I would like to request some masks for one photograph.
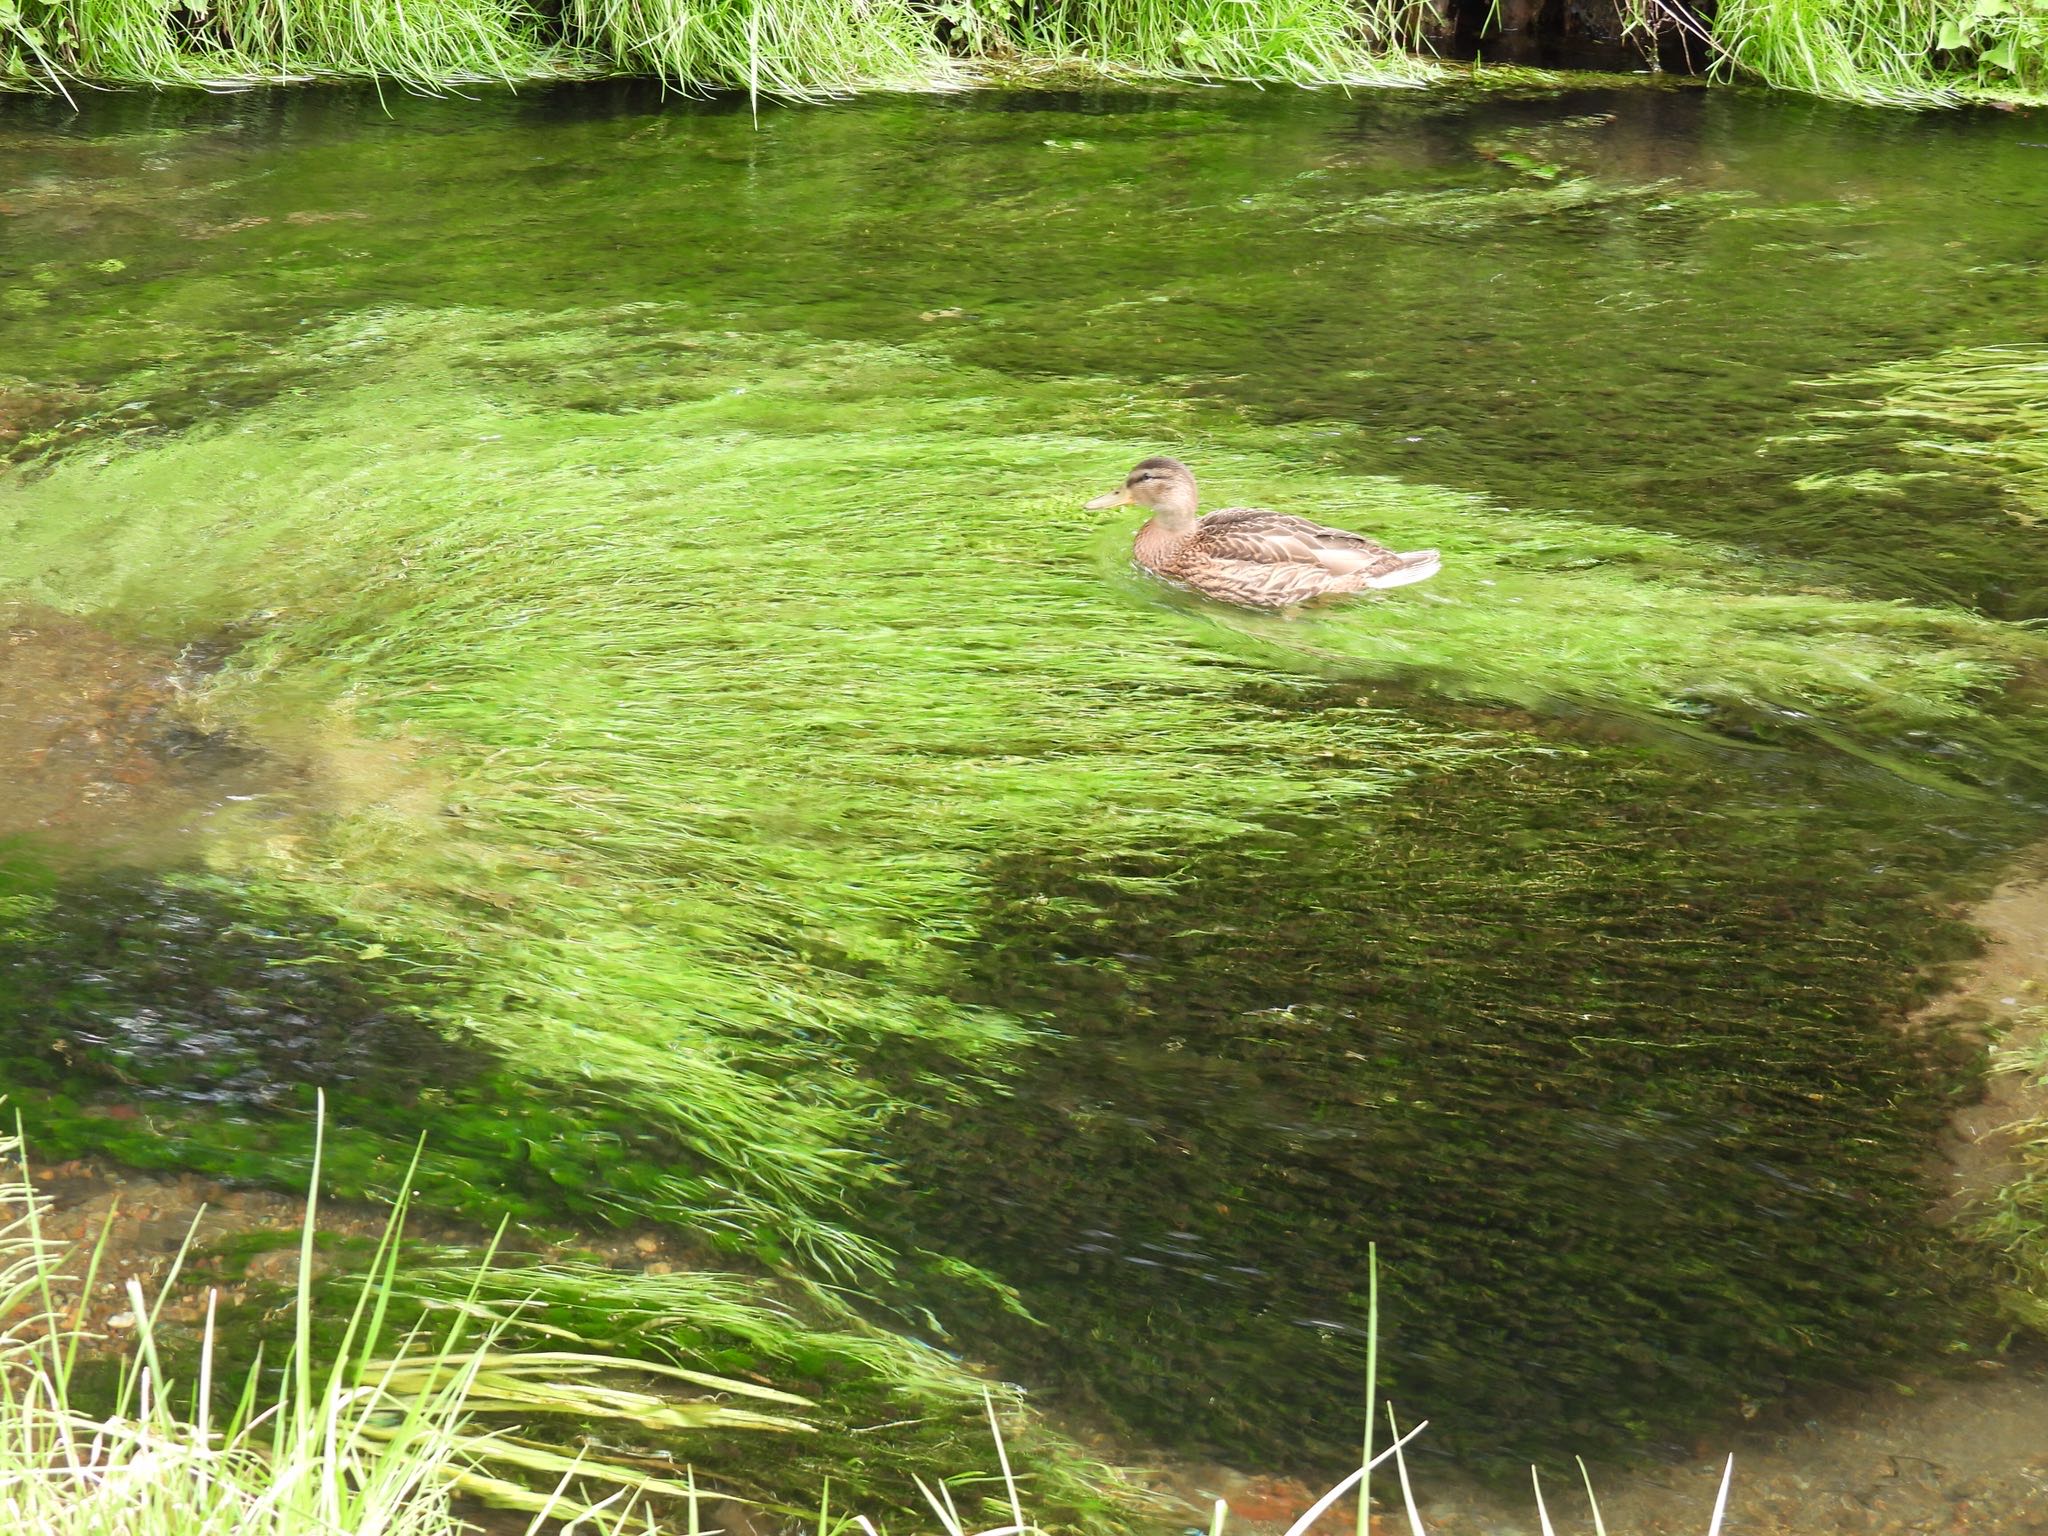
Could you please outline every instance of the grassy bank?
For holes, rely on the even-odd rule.
[[[1733,70],[1773,86],[1877,105],[1940,106],[1971,100],[2041,101],[2048,98],[2048,13],[2026,0],[1922,0],[1904,5],[1885,0],[1715,0],[1710,28],[1716,46]]]
[[[1172,4],[1008,3],[808,0],[795,5],[736,0],[692,8],[657,0],[577,0],[543,11],[505,0],[430,0],[429,5],[286,5],[267,0],[197,10],[174,0],[13,0],[0,11],[0,77],[62,90],[68,81],[198,86],[337,78],[387,79],[423,89],[448,89],[465,83],[622,75],[654,76],[694,89],[732,89],[796,98],[874,88],[941,88],[958,80],[957,66],[977,58],[1065,65],[1107,76],[1383,84],[1421,80],[1428,67],[1396,50],[1412,33],[1410,5],[1394,0],[1361,9],[1343,0],[1179,0]]]
[[[1452,10],[1424,0],[845,0],[722,0],[696,7],[665,0],[578,0],[537,8],[512,0],[431,0],[406,6],[362,0],[291,4],[278,0],[9,0],[0,7],[0,80],[68,91],[71,83],[215,86],[337,78],[380,79],[433,91],[475,83],[616,75],[655,76],[690,89],[731,89],[795,98],[861,89],[946,87],[974,64],[1064,68],[1097,78],[1280,81],[1307,84],[1412,84],[1435,73],[1431,36],[1448,35]],[[1916,107],[1982,100],[2040,100],[2048,88],[2048,22],[2025,0],[1704,0],[1652,0],[1613,11],[1612,30],[1686,36],[1724,75],[1841,99]]]

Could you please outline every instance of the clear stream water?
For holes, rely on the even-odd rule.
[[[59,723],[91,692],[135,784],[175,759],[179,786],[122,814],[178,818],[179,840],[96,840],[52,808],[0,821],[10,1047],[0,1078],[53,1140],[252,1175],[290,1166],[316,1079],[364,1137],[343,1175],[369,1185],[420,1125],[449,1153],[429,1192],[466,1208],[705,1222],[766,1263],[845,1268],[883,1311],[1155,1442],[1287,1466],[1342,1463],[1358,1412],[1367,1244],[1383,1256],[1390,1374],[1471,1459],[1666,1438],[1792,1388],[1939,1349],[1964,1323],[1972,1262],[1920,1221],[1935,1131],[1971,1074],[1967,1056],[1896,1022],[1967,942],[1952,907],[2041,829],[2040,688],[2048,582],[2036,409],[1952,410],[1946,384],[2048,341],[2048,118],[2022,113],[1879,114],[1725,89],[970,94],[761,109],[585,86],[445,101],[328,90],[0,104],[0,527],[0,593],[36,642],[0,689],[0,760],[46,801],[85,737]],[[1221,497],[1281,504],[1447,549],[1431,586],[1300,621],[1247,620],[1157,591],[1124,568],[1128,524],[1079,510],[1139,456],[1176,450]],[[176,688],[124,709],[106,679],[178,673]],[[144,1145],[105,1106],[139,1098],[169,1139]]]

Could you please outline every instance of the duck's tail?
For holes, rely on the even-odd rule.
[[[1399,587],[1424,581],[1438,574],[1441,568],[1439,551],[1432,549],[1400,553],[1395,557],[1398,563],[1390,569],[1365,577],[1362,583],[1365,587],[1378,590]]]

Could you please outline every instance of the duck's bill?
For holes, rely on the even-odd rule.
[[[1102,510],[1130,504],[1132,499],[1128,487],[1121,487],[1116,490],[1097,497],[1085,504],[1086,510]]]

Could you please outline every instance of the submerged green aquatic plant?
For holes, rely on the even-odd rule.
[[[1885,365],[1843,381],[1847,386],[1873,386],[1882,392],[1876,408],[1879,415],[1904,425],[1913,433],[1900,444],[1907,453],[1952,466],[1958,473],[1994,476],[2005,488],[2008,515],[2030,528],[2048,523],[2048,345],[2015,345],[1965,348]]]
[[[1611,220],[1619,217],[1652,220],[1668,214],[1683,219],[1745,202],[1740,194],[1712,194],[1685,190],[1674,179],[1623,185],[1587,175],[1565,174],[1553,167],[1552,174],[1500,185],[1389,192],[1360,200],[1338,213],[1322,216],[1311,227],[1325,231],[1364,230],[1379,227],[1462,233],[1517,223],[1582,216]]]
[[[2007,1181],[1980,1197],[1963,1217],[1965,1230],[1995,1251],[2003,1271],[2000,1298],[2008,1316],[2037,1334],[2048,1334],[2048,1128],[2038,1118],[2017,1119],[1997,1131],[2011,1145],[2012,1171]],[[2022,1009],[2005,1021],[1991,1048],[1991,1071],[2023,1078],[2036,1090],[2048,1079],[2048,1034],[2042,1029],[2048,1015],[2040,1006]]]
[[[1318,433],[1220,428],[1180,401],[1087,380],[1025,380],[957,366],[914,348],[728,333],[683,305],[550,314],[408,309],[362,316],[292,344],[243,381],[247,403],[182,430],[75,449],[0,487],[0,587],[104,622],[180,639],[230,628],[238,647],[192,707],[286,759],[310,730],[348,733],[409,757],[434,793],[316,803],[259,847],[215,855],[273,908],[326,914],[326,948],[431,959],[450,985],[414,1005],[484,1061],[377,1123],[432,1119],[429,1178],[692,1229],[781,1269],[899,1299],[902,1275],[941,1275],[940,1309],[962,1293],[960,1253],[892,1254],[876,1192],[897,1175],[885,1129],[915,1109],[974,1121],[1058,1021],[978,974],[989,930],[1027,911],[1053,937],[1103,924],[1111,898],[1173,914],[1180,881],[1286,859],[1295,828],[1343,828],[1318,855],[1470,893],[1404,841],[1431,794],[1474,765],[1493,765],[1541,815],[1579,821],[1527,787],[1564,747],[1507,716],[1404,708],[1400,689],[1628,717],[1639,730],[1720,728],[1834,742],[1882,764],[1923,764],[1913,732],[1997,747],[1985,714],[2039,638],[1969,614],[1852,598],[1811,573],[1703,542],[1510,510],[1443,489],[1329,470]],[[1447,554],[1432,586],[1292,620],[1206,606],[1131,572],[1128,525],[1079,507],[1141,444],[1184,444],[1213,495],[1298,509]],[[1620,890],[1603,861],[1652,858],[1629,839],[1531,893]],[[286,1169],[292,1126],[269,1102],[247,1117]],[[1547,842],[1541,821],[1503,834],[1502,855]],[[1174,933],[1227,920],[1196,904]]]
[[[1493,509],[1472,498],[1383,480],[1312,473],[1218,442],[1197,467],[1258,499],[1445,549],[1447,572],[1428,591],[1298,624],[1189,603],[1127,571],[1127,531],[1078,512],[1081,493],[1130,450],[1178,431],[1167,407],[980,379],[902,350],[693,332],[680,310],[646,309],[576,319],[395,312],[342,326],[290,359],[302,385],[287,399],[190,432],[71,462],[7,495],[6,580],[54,605],[182,634],[265,615],[208,707],[251,723],[315,703],[426,752],[446,785],[444,816],[359,809],[270,851],[268,876],[365,929],[403,932],[490,974],[460,1015],[477,1036],[532,1071],[592,1083],[669,1125],[696,1160],[651,1176],[674,1216],[842,1272],[881,1263],[838,1213],[853,1188],[885,1174],[860,1148],[900,1095],[874,1072],[901,1059],[927,1095],[1001,1071],[1025,1024],[950,1001],[951,943],[994,852],[1064,848],[1109,871],[1128,854],[1225,843],[1280,816],[1355,805],[1501,745],[1374,709],[1296,714],[1244,708],[1246,682],[1266,674],[1395,678],[1474,697],[1637,711],[1683,724],[1714,711],[1821,732],[1870,752],[1910,729],[1965,727],[2035,640],[1965,616],[1802,591],[1726,549]]]
[[[1902,566],[1916,567],[1935,580],[1986,550],[2013,552],[1976,599],[1989,610],[2020,620],[2048,617],[2048,592],[2025,558],[2048,519],[2048,350],[2036,345],[1962,347],[1858,369],[1818,382],[1824,403],[1809,411],[1801,430],[1774,439],[1773,447],[1820,463],[1794,482],[1818,502],[1832,500],[1867,525],[1880,515],[1895,530],[1880,542]]]

